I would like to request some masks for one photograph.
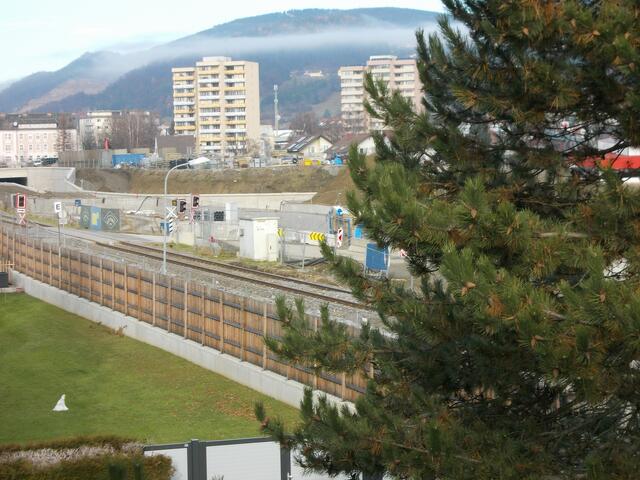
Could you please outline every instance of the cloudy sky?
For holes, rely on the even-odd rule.
[[[165,0],[110,0],[106,2],[88,2],[84,0],[22,0],[17,2],[3,2],[2,13],[0,17],[0,39],[4,69],[0,70],[0,82],[21,77],[37,71],[59,69],[86,51],[107,50],[126,52],[142,49],[206,29],[218,24],[239,18],[292,9],[315,8],[356,8],[389,6],[439,11],[443,8],[439,0],[397,0],[375,1],[339,0],[235,0],[231,2],[221,2],[214,0],[183,0],[172,2]]]

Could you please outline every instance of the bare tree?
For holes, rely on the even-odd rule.
[[[58,153],[70,150],[71,148],[71,134],[70,130],[72,127],[71,123],[71,119],[64,114],[60,114],[57,118],[57,136],[55,146]]]
[[[290,129],[302,132],[306,135],[315,135],[319,133],[319,122],[317,116],[314,112],[311,111],[299,113],[291,120],[290,125]]]
[[[128,112],[113,118],[110,139],[112,148],[152,148],[157,131],[157,116],[144,112]]]
[[[96,138],[93,132],[89,130],[87,130],[84,135],[82,139],[82,149],[85,150],[93,150],[98,148],[96,140]]]

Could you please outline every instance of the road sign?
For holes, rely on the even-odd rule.
[[[176,212],[176,208],[178,207],[173,206],[175,207],[166,207],[167,212],[165,218],[170,219],[177,218],[178,216]]]
[[[336,245],[339,249],[342,245],[343,241],[343,235],[344,233],[342,228],[339,228],[336,235]]]
[[[320,241],[324,241],[325,239],[325,234],[320,232],[310,232],[309,235],[309,239],[311,240]]]
[[[19,225],[24,226],[25,226],[27,222],[26,217],[26,208],[17,208],[16,210],[17,214],[17,218]]]
[[[83,206],[82,205],[81,199],[75,199],[74,202],[74,206],[79,207]]]
[[[59,225],[66,225],[68,222],[68,215],[66,211],[67,210],[60,210],[62,211],[58,212],[58,221]]]
[[[160,222],[161,229],[168,235],[172,233],[173,232],[175,228],[173,219],[171,219]]]
[[[54,202],[54,213],[58,214],[59,215],[62,210],[62,202],[58,201]]]

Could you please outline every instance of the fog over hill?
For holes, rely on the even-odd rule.
[[[222,55],[259,62],[263,117],[268,117],[274,83],[281,85],[280,105],[284,116],[309,109],[314,105],[323,102],[338,90],[337,70],[340,65],[363,64],[370,55],[382,54],[411,55],[415,48],[415,31],[419,28],[434,30],[439,13],[390,7],[346,10],[307,9],[270,14],[236,20],[147,50],[126,54],[103,52],[88,53],[58,71],[36,73],[15,82],[0,92],[0,111],[80,111],[92,109],[118,109],[131,108],[153,110],[170,116],[172,106],[171,67],[192,65],[202,57]],[[295,73],[311,69],[320,69],[329,74],[324,79],[312,80],[295,78]]]

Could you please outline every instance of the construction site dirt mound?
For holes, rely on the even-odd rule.
[[[287,166],[283,167],[255,168],[231,170],[177,170],[171,174],[168,187],[169,193],[179,193],[187,191],[203,194],[244,193],[318,192],[312,203],[332,204],[343,202],[347,191],[354,188],[347,167],[317,167]],[[76,173],[76,183],[88,190],[125,193],[137,193],[150,194],[163,192],[163,184],[166,171],[160,170],[128,169],[124,170],[108,169],[78,169]]]

